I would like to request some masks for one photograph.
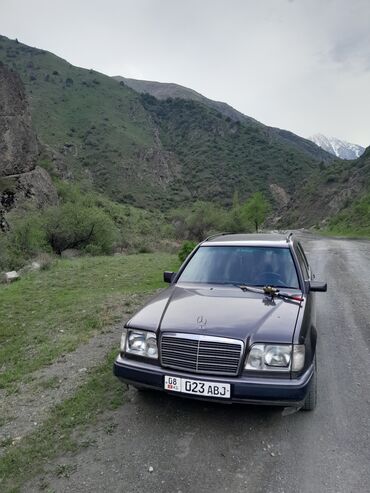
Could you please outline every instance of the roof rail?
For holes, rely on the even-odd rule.
[[[288,243],[290,242],[293,235],[293,232],[291,232],[287,235],[286,240],[287,244]]]
[[[209,236],[202,241],[201,243],[203,243],[209,240],[218,236],[221,236],[231,234],[230,232],[222,232],[220,233],[214,234]]]

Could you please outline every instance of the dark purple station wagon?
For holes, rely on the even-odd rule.
[[[292,234],[287,236],[275,234],[233,235],[212,236],[198,245],[185,261],[177,273],[165,271],[163,279],[171,285],[152,299],[127,322],[123,331],[120,352],[114,364],[114,375],[140,389],[148,388],[199,399],[228,402],[275,405],[312,410],[316,405],[316,348],[317,336],[314,291],[326,291],[326,284],[315,281],[301,244]]]

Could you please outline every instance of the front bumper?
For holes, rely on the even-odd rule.
[[[303,404],[307,394],[314,369],[312,364],[305,373],[296,379],[254,378],[244,376],[232,377],[212,376],[188,373],[165,368],[145,362],[123,358],[119,355],[114,364],[114,374],[126,383],[166,392],[166,393],[204,400],[223,402],[245,403],[263,405],[270,405],[299,407]],[[212,382],[227,383],[231,385],[231,398],[226,400],[209,397],[203,397],[194,395],[168,391],[164,389],[164,375]]]

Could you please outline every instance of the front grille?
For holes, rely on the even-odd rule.
[[[166,367],[185,370],[190,372],[226,375],[236,375],[239,369],[240,361],[243,350],[243,343],[237,340],[218,337],[188,334],[171,334],[162,334],[160,347],[161,355],[161,364]]]

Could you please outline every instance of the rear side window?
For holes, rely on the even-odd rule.
[[[272,285],[278,287],[287,287],[299,289],[299,283],[295,266],[291,252],[289,248],[250,246],[202,246],[197,251],[186,266],[179,278],[179,282],[230,284],[244,284],[258,286]]]

